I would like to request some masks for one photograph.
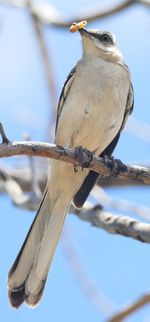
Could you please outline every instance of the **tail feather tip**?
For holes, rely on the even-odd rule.
[[[25,301],[28,306],[33,308],[37,306],[39,304],[39,300],[40,301],[43,294],[44,289],[46,281],[46,279],[42,281],[42,284],[40,290],[39,289],[38,293],[34,294],[29,294],[25,297]]]
[[[17,288],[9,289],[8,295],[10,303],[12,306],[13,307],[17,309],[24,301],[25,299],[25,284],[21,285],[21,286]]]

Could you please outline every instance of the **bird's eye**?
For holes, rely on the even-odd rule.
[[[106,34],[102,34],[100,38],[101,42],[103,42],[105,44],[112,44],[113,42],[112,41],[112,37],[111,39],[110,35]]]

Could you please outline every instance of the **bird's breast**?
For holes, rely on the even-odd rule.
[[[121,126],[125,110],[129,86],[129,77],[126,71],[121,66],[111,63],[108,67],[108,63],[102,62],[100,64],[88,62],[86,63],[77,65],[75,78],[68,95],[61,113],[57,130],[56,142],[59,144],[65,145],[73,147],[81,145],[93,151],[98,149],[98,153],[101,153],[109,144],[113,139],[119,130]]]

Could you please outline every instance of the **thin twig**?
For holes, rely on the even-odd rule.
[[[57,101],[56,84],[54,74],[52,60],[51,62],[49,50],[48,51],[47,46],[42,28],[42,25],[39,19],[33,14],[31,14],[33,24],[37,38],[37,39],[42,56],[43,60],[46,78],[48,84],[48,88],[50,96],[51,104],[51,109],[52,113],[51,118],[51,123],[53,122],[54,124],[54,120],[56,117],[56,111]],[[49,138],[49,134],[48,132],[48,136]]]
[[[33,14],[43,23],[52,25],[59,28],[67,27],[74,21],[76,21],[87,20],[88,22],[93,21],[97,19],[101,19],[115,14],[122,11],[127,8],[134,5],[139,4],[145,5],[146,6],[150,6],[150,1],[146,0],[125,0],[118,4],[116,4],[107,8],[102,9],[101,6],[98,10],[98,8],[92,10],[87,8],[84,8],[79,14],[77,13],[72,17],[67,18],[63,16],[61,12],[58,11],[55,7],[50,4],[44,2],[39,4],[35,1],[31,3],[30,10],[28,4],[28,0],[22,2],[22,4],[17,0],[0,0],[0,3],[4,5],[9,5],[28,9]]]
[[[141,297],[137,300],[129,305],[125,308],[123,308],[120,312],[115,314],[113,317],[106,321],[109,322],[120,322],[124,319],[128,317],[128,316],[141,308],[147,304],[150,303],[150,294],[148,294],[150,293],[146,294]]]

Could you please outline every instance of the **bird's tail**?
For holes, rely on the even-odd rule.
[[[66,205],[60,209],[59,200],[55,200],[55,205],[52,207],[48,188],[46,190],[44,196],[38,211],[20,251],[9,273],[8,280],[9,294],[9,298],[10,302],[13,307],[18,308],[24,301],[31,306],[35,306],[41,298],[49,269],[53,256],[61,231],[62,227],[67,211],[67,207]]]

